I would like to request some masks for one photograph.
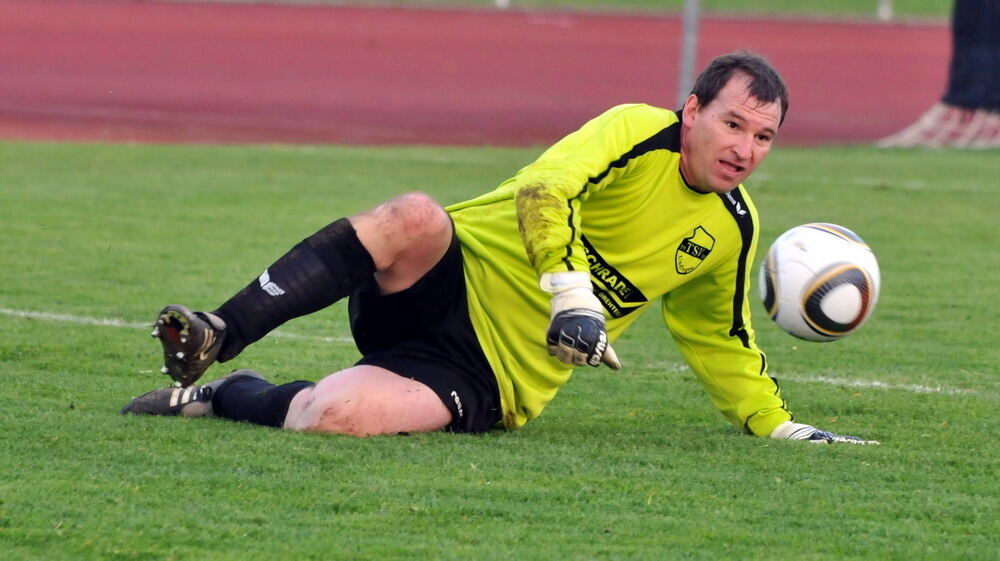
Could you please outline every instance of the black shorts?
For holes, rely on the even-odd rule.
[[[432,389],[452,413],[452,421],[445,429],[455,432],[483,432],[496,427],[501,418],[500,398],[495,376],[481,348],[469,316],[462,253],[457,239],[453,232],[451,244],[442,259],[414,285],[404,291],[382,296],[374,281],[352,294],[349,303],[351,329],[356,343],[363,357],[357,364],[377,366],[423,383]]]

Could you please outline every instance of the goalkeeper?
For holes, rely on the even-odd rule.
[[[180,384],[138,396],[123,408],[122,413],[219,417],[294,430],[365,435],[442,430],[480,432],[499,427],[515,430],[539,415],[578,366],[622,368],[611,343],[646,310],[657,305],[667,327],[715,407],[746,434],[823,442],[870,442],[794,423],[753,335],[747,298],[751,265],[759,236],[757,213],[742,183],[767,156],[788,107],[786,88],[777,73],[762,57],[742,51],[715,58],[699,78],[680,112],[639,104],[615,106],[555,144],[510,179],[483,196],[445,208],[420,192],[401,195],[371,210],[333,222],[293,247],[247,286],[213,312],[193,312],[177,304],[162,309],[153,331],[164,347],[165,372]],[[355,365],[319,380],[273,385],[253,370],[240,370],[204,385],[192,385],[213,362],[226,362],[288,320],[322,309],[348,296],[351,330],[362,357]]]

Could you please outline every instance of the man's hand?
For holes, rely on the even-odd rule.
[[[555,356],[561,361],[568,364],[598,366],[603,362],[613,369],[620,369],[621,365],[613,349],[608,345],[605,320],[602,314],[589,309],[574,308],[558,312],[552,319],[547,334],[549,354]]]
[[[544,273],[541,279],[541,288],[554,295],[551,302],[551,319],[547,334],[548,352],[566,364],[598,366],[603,363],[616,370],[621,369],[621,364],[616,354],[608,342],[606,323],[600,302],[593,293],[589,274],[585,272]]]
[[[854,436],[839,435],[808,425],[786,421],[774,429],[771,434],[771,438],[795,440],[806,440],[815,443],[838,443],[861,444],[872,444],[876,445],[881,444],[877,441],[871,440],[867,440]]]

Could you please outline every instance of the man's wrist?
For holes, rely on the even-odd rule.
[[[801,440],[816,443],[843,443],[869,445],[878,445],[879,441],[869,440],[854,436],[842,435],[819,429],[813,426],[790,421],[786,421],[774,429],[771,434],[771,438],[795,440]]]
[[[791,421],[785,421],[777,426],[770,434],[770,438],[781,439],[805,439],[818,429],[812,426]]]
[[[551,294],[557,294],[565,291],[580,288],[584,288],[592,292],[592,283],[589,273],[584,271],[562,271],[545,273],[540,276],[539,283],[541,289]]]
[[[539,283],[541,288],[552,295],[551,304],[551,316],[555,317],[558,313],[568,310],[578,309],[589,310],[599,314],[603,323],[603,312],[601,304],[593,292],[593,286],[590,279],[589,273],[580,271],[565,271],[567,272],[546,273],[541,276]]]

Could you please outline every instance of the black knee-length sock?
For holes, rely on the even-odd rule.
[[[213,312],[224,320],[227,326],[218,360],[224,362],[235,357],[246,347],[289,320],[312,313],[328,306],[347,296],[363,283],[371,282],[375,267],[372,257],[362,244],[349,220],[344,218],[332,223],[301,242],[270,266],[255,280]]]
[[[307,381],[297,381],[280,385],[276,385],[255,376],[236,376],[222,384],[212,393],[212,406],[216,416],[236,421],[243,421],[261,425],[280,428],[283,424],[292,400],[298,392],[315,384]]]

